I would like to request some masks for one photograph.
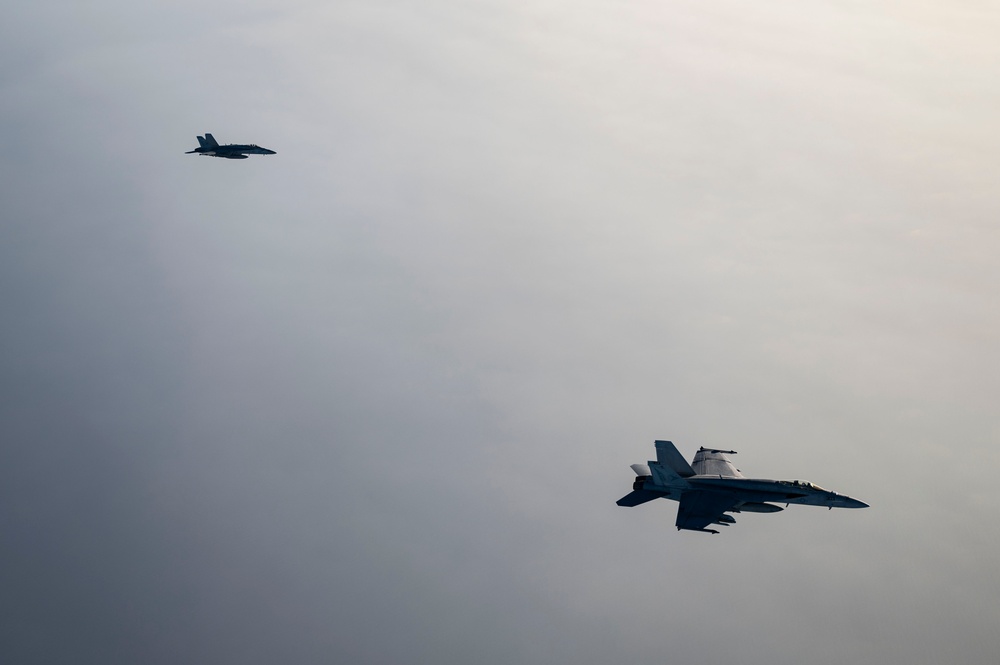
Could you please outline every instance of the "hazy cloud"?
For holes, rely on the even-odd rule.
[[[849,3],[480,3],[175,3],[138,6],[109,2],[5,9],[0,28],[0,303],[0,659],[12,662],[562,662],[657,661],[989,663],[995,659],[1000,578],[991,562],[999,541],[989,493],[999,455],[995,213],[998,12],[971,2],[885,8]],[[688,456],[701,444],[735,448],[747,475],[808,479],[872,503],[867,511],[790,510],[775,516],[747,515],[717,538],[673,531],[673,503],[623,510],[614,505],[633,480],[627,465],[650,458],[654,438],[672,438]],[[237,163],[182,154],[207,130],[223,142],[256,142],[278,152]]]

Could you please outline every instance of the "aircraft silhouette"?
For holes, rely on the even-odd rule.
[[[267,155],[276,154],[276,152],[253,144],[235,144],[219,145],[210,132],[204,135],[197,137],[200,147],[184,154],[199,154],[203,156],[210,156],[231,159],[247,159],[249,154],[256,154]]]
[[[655,441],[657,460],[630,466],[637,476],[631,493],[616,502],[618,506],[633,507],[661,497],[679,502],[676,523],[677,529],[715,533],[719,531],[707,527],[712,524],[727,526],[736,522],[734,517],[725,513],[755,512],[768,513],[782,511],[782,507],[768,502],[848,508],[866,508],[868,504],[853,498],[826,490],[810,482],[745,478],[726,456],[736,452],[700,448],[689,465],[671,441]]]

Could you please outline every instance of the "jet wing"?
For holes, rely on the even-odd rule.
[[[700,490],[693,490],[682,493],[676,521],[677,529],[704,530],[709,525],[719,521],[723,514],[737,505],[739,500],[734,493]]]

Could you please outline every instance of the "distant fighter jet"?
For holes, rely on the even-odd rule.
[[[206,135],[197,137],[200,147],[188,152],[184,154],[199,154],[203,156],[210,156],[231,159],[247,159],[249,154],[256,154],[267,155],[276,154],[276,152],[253,144],[237,144],[219,145],[210,132],[205,134]]]
[[[665,498],[680,502],[675,525],[680,529],[715,533],[719,531],[705,527],[714,524],[727,526],[736,522],[728,513],[753,512],[770,513],[784,510],[778,503],[850,508],[865,508],[869,505],[858,500],[826,490],[806,481],[788,481],[745,478],[726,456],[736,452],[700,448],[689,465],[671,441],[655,441],[657,460],[630,466],[637,476],[631,493],[616,502],[618,506],[632,507],[659,498]]]

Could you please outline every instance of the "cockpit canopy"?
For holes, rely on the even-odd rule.
[[[813,490],[820,491],[828,491],[813,483],[806,481],[792,480],[794,481],[779,481],[781,484],[796,487],[801,487]]]

